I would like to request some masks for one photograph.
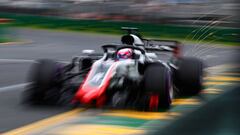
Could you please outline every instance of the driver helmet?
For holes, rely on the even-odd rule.
[[[117,58],[118,60],[131,59],[133,56],[133,51],[134,50],[130,49],[124,48],[126,49],[122,49],[117,52]]]

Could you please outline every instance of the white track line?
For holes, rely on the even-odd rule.
[[[0,62],[11,63],[36,63],[37,61],[37,60],[23,59],[0,59]],[[68,61],[56,61],[58,62],[67,64],[71,63]]]
[[[29,81],[28,83],[24,83],[12,85],[3,87],[0,88],[0,92],[4,92],[8,91],[17,90],[25,87],[30,84]]]
[[[30,63],[28,62],[32,63],[36,61],[34,60],[20,59],[0,59],[0,62],[5,62],[18,63],[27,63],[25,62]]]

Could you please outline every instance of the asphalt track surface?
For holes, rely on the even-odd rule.
[[[100,45],[108,43],[119,43],[120,38],[117,36],[109,36],[97,34],[89,34],[69,32],[60,32],[44,30],[20,29],[15,29],[15,35],[24,42],[6,45],[0,45],[0,74],[1,72],[0,81],[0,133],[5,132],[48,117],[70,110],[72,108],[44,107],[27,107],[21,104],[20,100],[21,94],[24,89],[24,86],[26,82],[27,74],[31,64],[37,59],[48,58],[64,61],[69,61],[73,55],[80,55],[82,49],[95,49],[96,51],[100,51]],[[187,55],[195,55],[198,51],[201,58],[205,61],[207,66],[210,67],[226,64],[235,64],[238,58],[239,49],[233,48],[219,47],[203,45],[197,47],[194,45],[184,46],[184,52],[192,52]],[[187,130],[182,131],[181,122],[176,121],[176,124],[169,126],[164,130],[160,130],[165,134],[174,134],[185,131]],[[192,125],[194,121],[190,118],[185,118],[186,125]],[[210,112],[204,111],[196,115],[206,116]],[[229,102],[224,104],[233,104],[231,102],[239,102],[236,96],[234,101]],[[225,103],[216,100],[216,104],[220,105]],[[167,132],[169,127],[172,131],[176,130],[178,132]],[[238,95],[230,92],[230,96]],[[199,123],[205,119],[199,119]],[[93,113],[97,113],[97,111],[93,111]],[[233,117],[237,115],[234,113]],[[215,104],[211,102],[212,103],[208,105]],[[203,108],[209,107],[207,106]]]

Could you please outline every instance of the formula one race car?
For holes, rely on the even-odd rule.
[[[46,59],[38,60],[31,69],[30,78],[31,83],[27,88],[24,94],[25,101],[32,104],[77,104],[100,107],[107,106],[124,108],[128,107],[146,110],[157,110],[161,108],[169,108],[174,97],[181,95],[191,95],[199,93],[202,88],[203,68],[203,62],[196,58],[187,58],[180,55],[181,43],[177,41],[165,40],[150,40],[144,39],[138,34],[136,34],[137,30],[136,28],[122,28],[128,31],[127,35],[122,36],[122,44],[108,44],[102,46],[104,54],[98,54],[91,50],[84,50],[84,56],[75,56],[70,63],[66,64],[52,60]],[[168,53],[173,54],[169,59],[163,61],[159,55]]]

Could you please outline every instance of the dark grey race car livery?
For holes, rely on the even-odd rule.
[[[143,110],[158,110],[162,108],[170,108],[173,98],[184,95],[193,95],[198,93],[202,90],[203,68],[203,62],[197,58],[187,57],[183,57],[181,54],[181,43],[177,41],[165,40],[157,40],[143,39],[138,33],[136,28],[132,28],[124,27],[123,30],[127,30],[129,32],[121,38],[122,44],[108,44],[102,46],[104,54],[98,54],[91,50],[83,50],[84,56],[75,56],[69,64],[64,64],[53,60],[45,59],[39,60],[32,67],[29,78],[32,83],[27,88],[24,94],[24,99],[27,103],[36,104],[76,104],[100,107],[107,106],[125,108],[135,108]],[[168,55],[172,55],[167,57],[164,55]]]

